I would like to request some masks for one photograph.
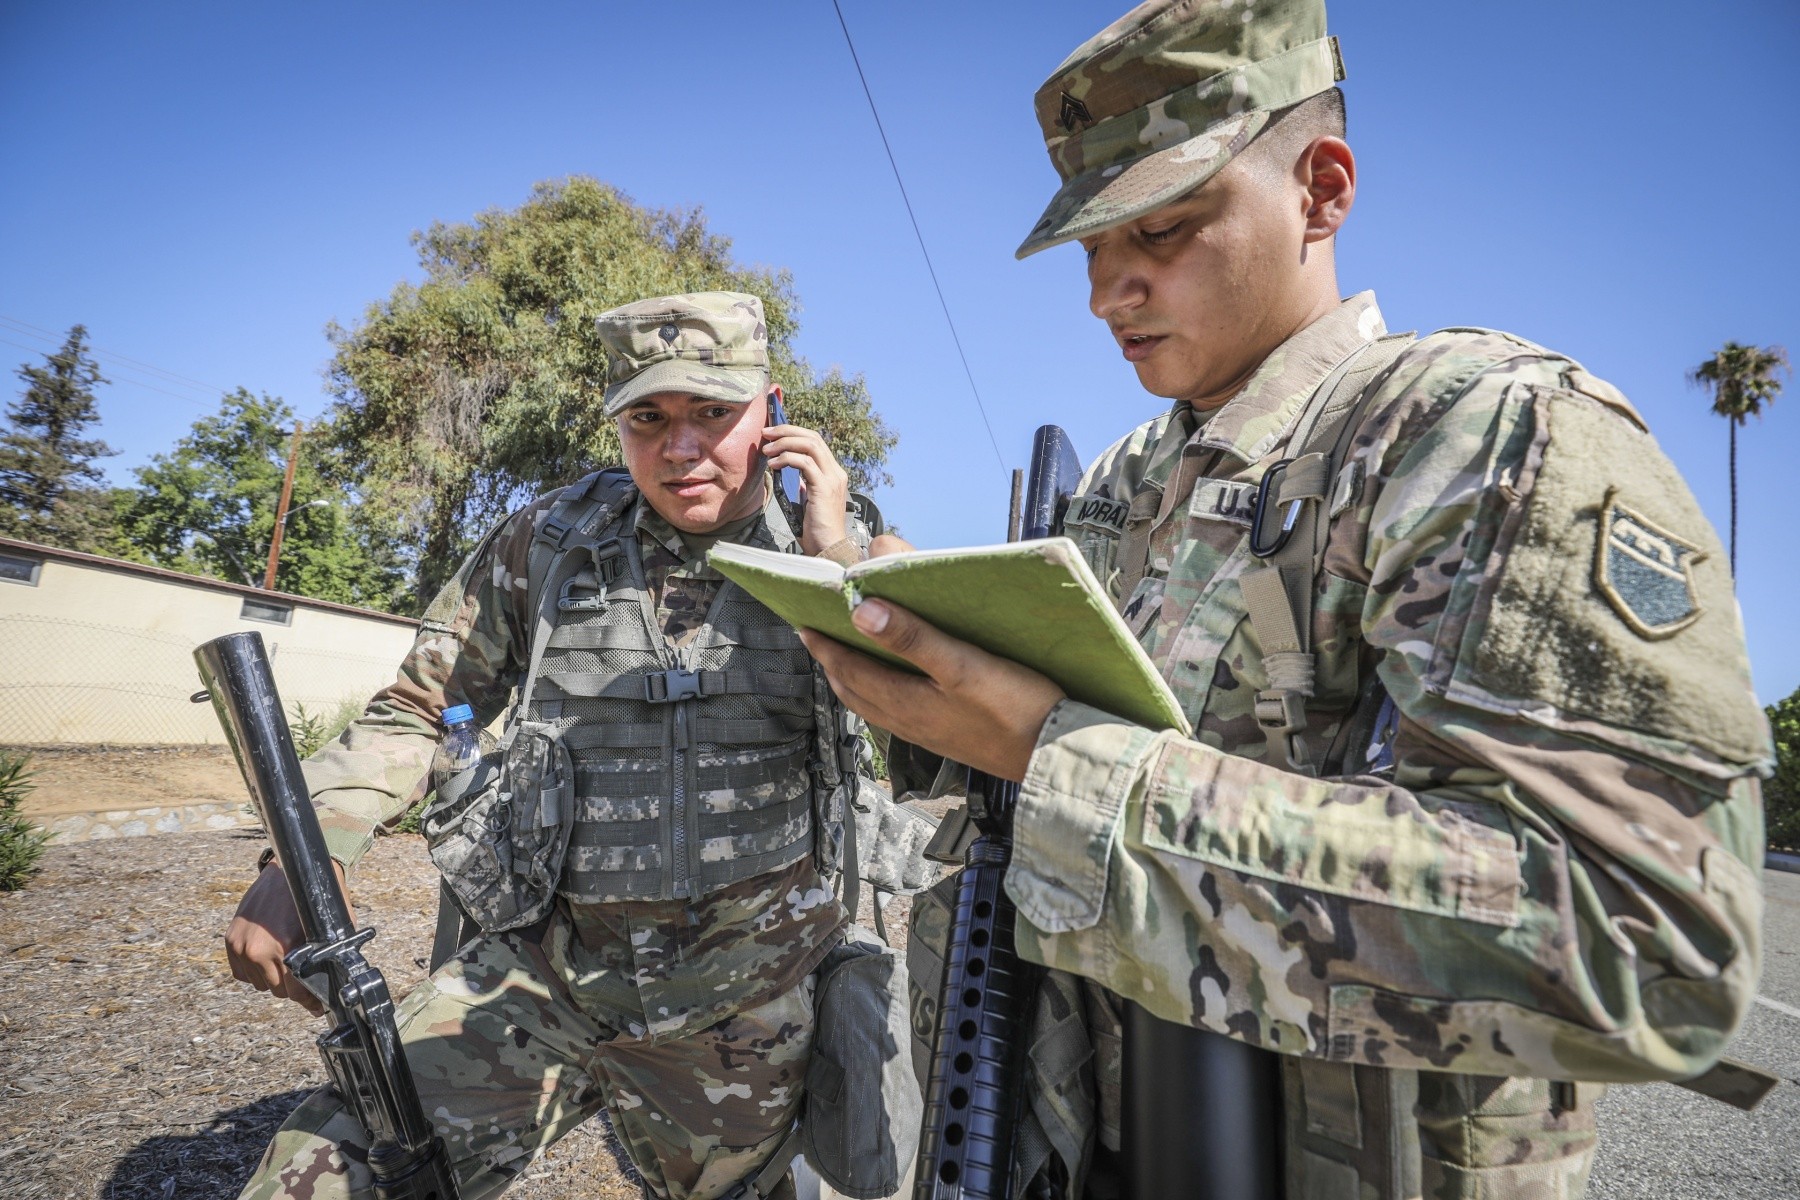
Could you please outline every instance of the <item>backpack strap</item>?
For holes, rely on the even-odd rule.
[[[1311,643],[1313,608],[1337,492],[1349,493],[1353,478],[1340,479],[1351,440],[1370,402],[1413,339],[1410,333],[1387,336],[1357,348],[1329,374],[1306,404],[1288,444],[1291,455],[1270,466],[1259,485],[1249,538],[1250,551],[1264,564],[1246,571],[1239,580],[1246,610],[1263,650],[1269,685],[1254,696],[1254,713],[1269,745],[1268,761],[1311,776],[1321,768],[1303,741],[1307,697],[1313,696],[1316,662]]]

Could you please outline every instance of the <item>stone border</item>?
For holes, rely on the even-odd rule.
[[[54,844],[200,830],[221,830],[260,824],[244,803],[236,802],[64,813],[36,822],[50,833],[49,844]]]

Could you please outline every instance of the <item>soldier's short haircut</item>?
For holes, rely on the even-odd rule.
[[[1346,130],[1345,100],[1341,89],[1334,87],[1297,103],[1274,112],[1265,126],[1242,155],[1247,163],[1261,169],[1286,172],[1302,150],[1314,140],[1322,136],[1344,137]]]

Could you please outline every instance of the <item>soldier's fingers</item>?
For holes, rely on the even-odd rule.
[[[991,656],[971,645],[943,633],[906,610],[881,600],[866,600],[852,611],[852,621],[860,631],[883,647],[916,666],[947,690],[959,689],[972,669]]]
[[[803,629],[800,634],[809,651],[824,670],[834,690],[842,701],[860,715],[884,728],[894,729],[908,711],[907,696],[917,700],[917,689],[930,687],[927,681],[897,671],[817,631]]]
[[[227,958],[233,977],[262,991],[272,991],[278,983],[283,968],[279,945],[260,926],[238,917],[228,927],[226,938]]]
[[[299,1004],[315,1016],[323,1013],[324,1007],[318,999],[297,977],[284,968],[280,984],[272,990],[275,995]]]
[[[884,533],[873,538],[870,547],[870,558],[911,551],[915,549],[914,546],[897,535]]]

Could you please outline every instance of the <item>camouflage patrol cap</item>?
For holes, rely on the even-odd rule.
[[[1200,186],[1249,143],[1264,126],[1270,113],[1327,90],[1345,77],[1335,38],[1325,35],[1324,0],[1148,0],[1077,48],[1037,90],[1034,106],[1050,157],[1064,183],[1015,255],[1019,258],[1142,216]]]
[[[764,392],[770,379],[766,328],[761,301],[755,295],[717,291],[645,299],[607,311],[595,320],[607,352],[608,370],[603,410],[609,418],[653,393],[676,392],[734,403],[747,403]]]

